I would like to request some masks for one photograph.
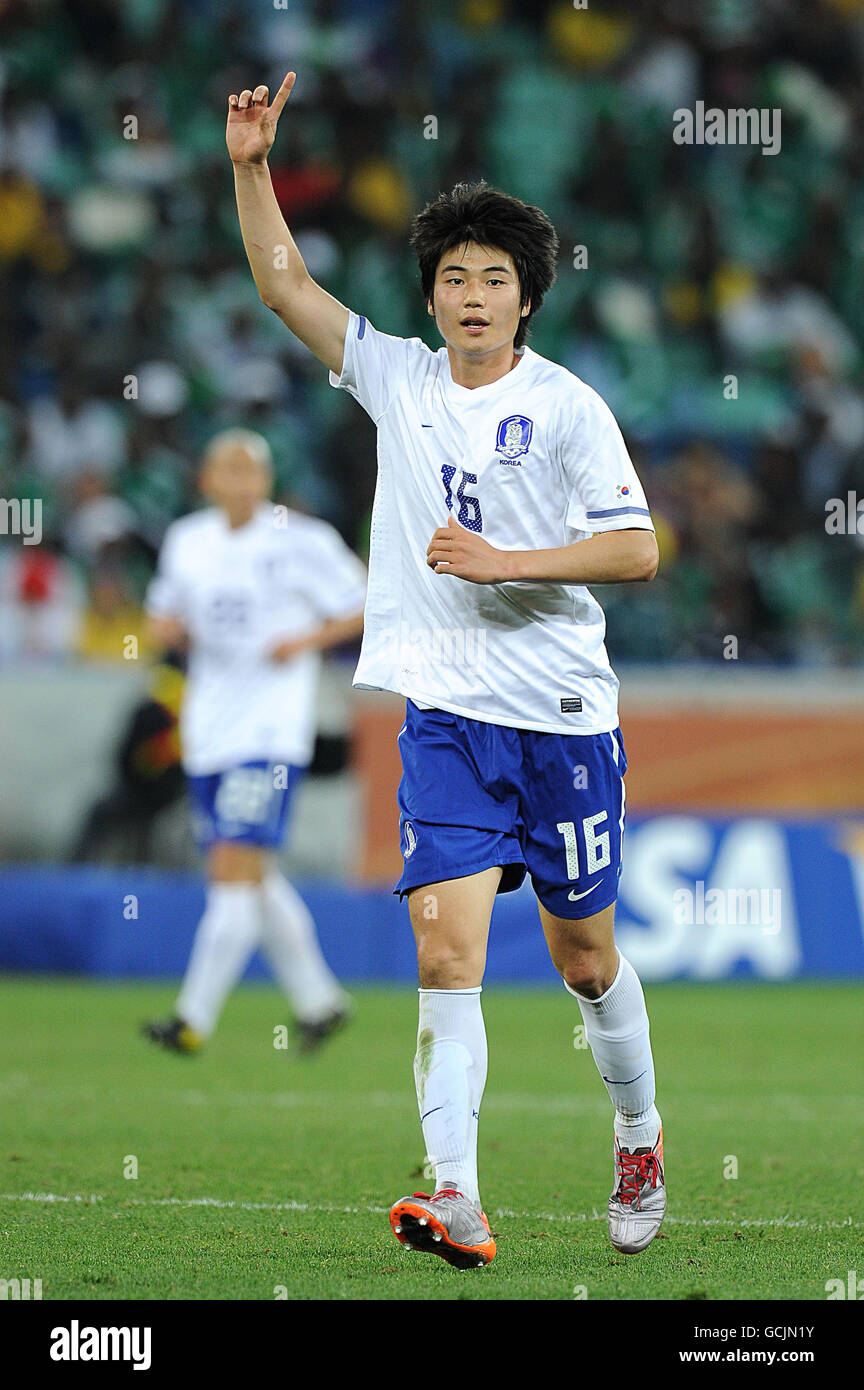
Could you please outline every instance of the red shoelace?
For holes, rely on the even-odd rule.
[[[437,1191],[434,1195],[427,1194],[422,1192],[416,1192],[413,1194],[415,1197],[427,1200],[436,1200],[442,1196],[457,1197],[463,1196],[462,1193],[454,1189],[442,1189]]]
[[[624,1204],[631,1204],[634,1200],[638,1203],[644,1183],[650,1180],[652,1188],[656,1188],[661,1172],[659,1161],[655,1153],[639,1154],[631,1154],[618,1150],[617,1161],[620,1179],[617,1197]]]

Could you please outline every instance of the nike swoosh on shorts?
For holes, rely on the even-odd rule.
[[[604,880],[600,880],[590,888],[580,893],[576,893],[571,890],[568,895],[568,899],[571,901],[577,901],[582,898],[583,898],[598,888]]]

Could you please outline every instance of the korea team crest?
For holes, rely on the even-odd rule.
[[[513,415],[499,422],[495,450],[503,455],[502,462],[514,465],[520,457],[527,453],[533,431],[533,422],[526,417],[519,415]]]

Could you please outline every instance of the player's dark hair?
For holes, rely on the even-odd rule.
[[[443,254],[470,241],[483,246],[498,247],[511,257],[518,275],[521,308],[530,301],[531,311],[520,320],[514,340],[515,348],[521,347],[529,335],[529,324],[556,278],[559,239],[549,219],[541,209],[491,187],[482,179],[475,183],[458,183],[449,194],[441,193],[412,219],[409,240],[419,262],[422,292],[426,302],[432,301],[436,271]]]

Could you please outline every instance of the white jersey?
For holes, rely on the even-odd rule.
[[[614,417],[600,395],[570,372],[524,346],[514,368],[493,383],[470,389],[453,382],[446,346],[434,352],[418,338],[406,339],[378,332],[365,317],[350,311],[341,377],[330,371],[330,385],[346,389],[365,409],[378,428],[378,479],[373,513],[365,633],[354,685],[395,691],[417,702],[496,724],[560,733],[601,733],[617,728],[617,680],[606,654],[604,612],[587,587],[556,582],[512,582],[482,585],[434,572],[425,561],[432,534],[449,516],[499,549],[526,550],[560,547],[604,531],[635,527],[654,530],[646,499]]]
[[[327,620],[348,617],[364,606],[365,568],[328,523],[264,502],[247,525],[232,530],[223,511],[211,507],[175,521],[166,531],[157,572],[147,592],[147,610],[154,615],[179,617],[190,635],[190,663],[180,722],[184,769],[194,775],[223,771],[242,762],[261,759],[304,766],[311,760],[315,734],[315,700],[321,655],[311,651],[279,664],[268,655],[277,642],[310,632]]]

